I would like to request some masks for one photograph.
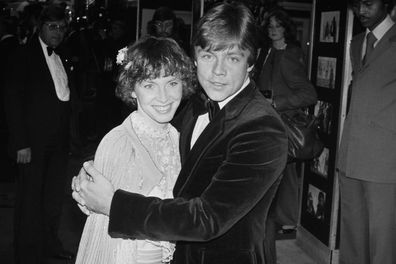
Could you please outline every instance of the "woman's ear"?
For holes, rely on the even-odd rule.
[[[194,62],[194,64],[197,68],[197,63],[195,59]]]
[[[132,98],[136,99],[137,97],[136,92],[134,91],[132,91],[131,96]]]

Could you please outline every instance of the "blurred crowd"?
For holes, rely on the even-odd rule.
[[[82,147],[92,142],[96,142],[113,127],[119,124],[130,111],[114,94],[115,84],[114,79],[117,73],[116,60],[117,51],[135,40],[136,30],[136,13],[126,14],[130,10],[116,11],[111,13],[103,7],[93,7],[78,14],[66,4],[62,3],[68,16],[69,22],[65,38],[60,48],[73,65],[73,79],[77,97],[74,103],[71,125],[71,154],[79,155]],[[12,53],[20,46],[26,45],[29,41],[38,31],[38,20],[44,4],[40,2],[28,2],[16,10],[4,3],[0,3],[0,60],[1,74],[0,78],[1,96],[1,117],[0,123],[2,133],[6,136],[7,126],[5,121],[3,92],[5,69]],[[6,149],[7,142],[4,142],[4,149]]]

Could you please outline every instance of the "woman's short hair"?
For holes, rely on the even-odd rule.
[[[223,50],[237,45],[240,49],[249,51],[250,53],[248,60],[249,65],[253,65],[256,59],[258,44],[257,33],[258,33],[255,19],[249,8],[242,3],[237,1],[229,3],[225,2],[218,5],[206,12],[199,22],[193,38],[192,48],[200,47],[205,50]]]
[[[297,44],[296,35],[296,29],[295,24],[292,20],[287,12],[287,11],[282,8],[278,7],[275,8],[271,10],[270,10],[266,18],[265,23],[265,32],[268,37],[268,28],[270,24],[270,19],[273,18],[283,27],[285,31],[284,32],[285,42],[288,44]]]
[[[117,81],[116,94],[122,101],[130,105],[136,106],[136,99],[132,98],[132,92],[134,91],[136,84],[148,79],[160,78],[164,76],[176,76],[181,79],[183,87],[183,97],[186,98],[195,92],[197,85],[195,67],[191,59],[186,54],[176,41],[170,38],[163,38],[150,36],[141,39],[127,48],[125,59],[122,62]]]

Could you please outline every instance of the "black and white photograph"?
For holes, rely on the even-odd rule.
[[[317,74],[316,85],[322,87],[326,88],[333,89],[335,88],[336,68],[337,58],[329,57],[325,57],[319,56],[318,59]]]
[[[326,178],[327,178],[328,174],[328,169],[329,153],[329,149],[325,147],[322,152],[320,156],[314,159],[311,166],[311,170],[316,173]]]
[[[317,118],[318,122],[318,129],[320,134],[330,135],[332,131],[332,125],[333,107],[331,103],[318,100],[317,104],[315,106],[314,110],[314,114]]]
[[[338,11],[333,11],[329,12],[322,12],[321,15],[320,39],[320,42],[333,43],[338,43],[339,37],[340,12]]]
[[[309,184],[308,188],[307,205],[306,212],[312,217],[318,220],[324,221],[325,217],[325,211],[326,197],[326,193],[318,188],[310,184]]]

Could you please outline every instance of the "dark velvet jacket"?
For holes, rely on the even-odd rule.
[[[180,133],[180,149],[182,160],[182,168],[174,189],[175,199],[162,200],[117,190],[113,198],[110,213],[109,234],[114,237],[177,241],[174,263],[182,264],[205,263],[221,264],[264,263],[264,251],[263,246],[266,216],[286,163],[287,155],[287,139],[284,127],[278,115],[252,83],[251,83],[225,106],[208,125],[190,151],[191,135],[203,102],[196,98],[190,100],[178,116],[178,126]]]

